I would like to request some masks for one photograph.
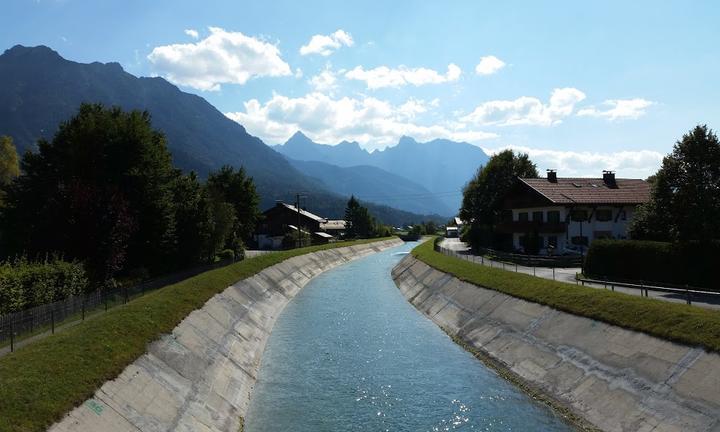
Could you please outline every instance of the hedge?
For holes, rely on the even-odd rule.
[[[589,248],[585,263],[585,275],[595,278],[605,278],[622,281],[640,281],[661,284],[697,287],[716,290],[720,289],[715,276],[720,258],[720,242],[703,242],[675,243],[632,240],[595,240]]]
[[[57,259],[51,259],[41,262],[31,262],[24,258],[0,263],[0,314],[15,312],[39,305],[61,300],[71,295],[76,295],[88,290],[89,282],[83,266],[77,262],[68,262]]]

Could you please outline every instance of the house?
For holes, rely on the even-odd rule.
[[[461,231],[465,223],[462,219],[458,217],[454,217],[446,227],[446,237],[450,238],[451,237],[459,237]]]
[[[283,240],[286,234],[299,231],[303,237],[315,244],[320,243],[327,243],[335,238],[333,234],[341,231],[339,221],[332,221],[314,214],[303,209],[299,209],[293,205],[278,201],[275,206],[263,212],[263,217],[256,230],[256,240],[260,249],[279,249],[283,247]],[[344,230],[344,220],[341,228]]]
[[[345,233],[346,227],[346,220],[328,220],[325,222],[320,224],[320,229],[324,232],[336,238],[340,238]]]
[[[496,229],[502,233],[511,234],[513,249],[530,253],[563,253],[571,250],[583,252],[594,239],[603,238],[628,239],[627,230],[637,206],[648,201],[650,197],[650,186],[646,181],[639,179],[617,179],[613,171],[603,171],[603,178],[559,178],[554,170],[548,170],[547,178],[518,178],[514,187],[506,197],[504,203],[504,220]]]

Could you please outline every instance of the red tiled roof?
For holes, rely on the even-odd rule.
[[[557,178],[557,182],[551,182],[544,178],[520,178],[521,181],[552,202],[556,204],[640,204],[648,201],[650,197],[650,184],[640,179],[615,179],[616,187],[610,187],[604,183],[602,178]]]

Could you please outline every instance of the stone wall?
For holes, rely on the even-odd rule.
[[[512,372],[526,383],[546,394],[600,429],[610,431],[720,431],[720,355],[712,353],[570,314],[467,283],[432,268],[408,255],[393,270],[393,277],[400,290],[415,307],[448,332]]]
[[[236,283],[212,298],[201,308],[191,313],[173,331],[148,346],[147,352],[124,370],[116,379],[107,382],[87,401],[72,411],[61,421],[49,429],[54,432],[78,431],[89,432],[137,432],[164,431],[207,432],[214,431],[237,432],[246,413],[266,342],[277,318],[287,304],[312,278],[327,270],[352,260],[401,244],[399,238],[361,245],[326,250],[292,258],[266,269],[254,276]]]

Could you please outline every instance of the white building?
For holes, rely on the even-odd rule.
[[[637,206],[648,201],[650,196],[650,185],[642,179],[616,179],[614,172],[604,171],[603,178],[558,178],[554,170],[548,170],[548,178],[519,178],[516,186],[505,199],[506,221],[497,226],[500,232],[511,233],[513,249],[530,253],[546,254],[550,250],[554,253],[562,253],[570,250],[583,251],[594,239],[603,238],[624,239],[628,237],[627,230]]]

